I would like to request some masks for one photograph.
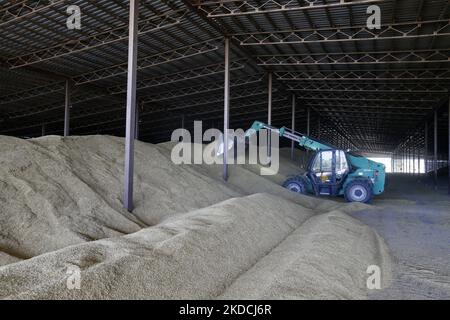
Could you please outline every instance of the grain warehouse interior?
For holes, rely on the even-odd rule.
[[[23,1],[0,1],[0,299],[180,299],[184,300],[411,299],[450,299],[450,94],[450,2],[446,0],[268,0],[129,0]]]

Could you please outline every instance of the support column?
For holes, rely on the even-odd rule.
[[[392,154],[391,159],[391,173],[394,173],[395,172],[394,168],[395,162],[394,158],[395,156],[396,155]]]
[[[449,100],[448,118],[448,160],[448,169],[449,173],[448,180],[448,192],[450,196],[450,98]]]
[[[273,76],[271,72],[269,72],[268,75],[268,125],[271,126],[272,124],[272,103],[273,85]]]
[[[408,146],[408,158],[409,174],[412,175],[413,173],[412,162],[413,160],[411,146]]]
[[[65,108],[64,127],[64,137],[68,137],[70,134],[70,119],[71,99],[71,84],[69,80],[66,80],[65,85]]]
[[[398,151],[396,151],[395,156],[395,173],[399,173],[399,156]]]
[[[224,88],[224,136],[224,144],[223,163],[224,167],[223,168],[223,178],[226,182],[229,178],[228,165],[228,140],[229,120],[230,98],[230,39],[225,37],[225,65]]]
[[[403,150],[404,166],[404,173],[407,174],[407,155],[406,148],[404,145]]]
[[[42,124],[41,131],[42,129],[41,133],[41,135],[43,138],[46,134],[46,124],[44,124],[46,123]]]
[[[418,149],[417,150],[417,173],[419,176],[419,178],[421,173],[420,171],[421,167],[420,162],[421,158],[419,157],[421,156],[420,152],[420,148]]]
[[[409,173],[408,166],[408,151],[406,145],[405,147],[405,152],[404,150],[405,154],[405,173],[407,174]]]
[[[139,0],[130,0],[129,26],[128,63],[127,103],[126,118],[125,156],[125,166],[124,189],[124,199],[123,203],[125,208],[130,212],[134,209],[133,202],[134,172],[134,144],[136,129],[135,130],[136,120],[136,89],[137,69],[138,47],[138,30],[139,8]]]
[[[273,76],[271,72],[269,72],[268,77],[268,125],[271,126],[272,124],[272,105],[273,85]],[[269,131],[266,133],[268,134],[267,139],[267,154],[270,160],[271,154],[271,132]]]
[[[310,136],[310,109],[311,111],[310,107],[307,107],[307,126],[306,130],[307,132],[307,136]],[[304,168],[306,168],[308,164],[309,156],[310,153],[308,149],[304,158]]]
[[[409,147],[410,157],[410,174],[414,176],[414,160],[415,162],[414,155],[414,150],[412,146]]]
[[[398,150],[395,154],[395,169],[396,173],[399,173],[399,166],[400,160],[399,162],[399,157]]]
[[[438,166],[437,168],[438,147],[437,142],[438,144],[438,114],[436,109],[434,112],[434,167],[434,183],[435,189],[437,189],[438,183]]]
[[[398,171],[398,154],[396,153],[394,153],[394,168],[396,174]]]
[[[400,170],[399,168],[401,174],[402,173],[404,172],[403,167],[403,152],[401,148],[399,152],[399,156]]]
[[[392,173],[395,173],[395,162],[396,164],[395,155],[395,151],[392,155]]]
[[[428,174],[428,138],[428,122],[425,122],[425,135],[424,140],[425,138],[424,145],[424,164],[425,174]]]
[[[295,131],[295,127],[296,109],[296,98],[294,93],[292,96],[292,119],[291,128],[294,132]],[[291,160],[294,160],[295,145],[294,141],[291,141]]]
[[[406,171],[409,176],[410,170],[410,168],[409,163],[410,165],[409,158],[409,148],[410,147],[406,146]]]

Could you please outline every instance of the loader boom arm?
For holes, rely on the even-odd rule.
[[[286,127],[278,128],[273,127],[259,121],[255,121],[250,129],[247,131],[246,136],[248,137],[264,129],[273,132],[278,133],[280,137],[286,138],[295,142],[300,146],[308,150],[316,151],[327,150],[332,150],[335,148],[331,146],[316,140],[308,136],[292,130]]]

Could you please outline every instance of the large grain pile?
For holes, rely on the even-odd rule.
[[[364,298],[367,293],[364,287],[367,265],[378,264],[388,279],[390,274],[389,257],[382,241],[373,231],[343,213],[361,208],[362,205],[348,205],[294,194],[280,187],[278,181],[284,176],[261,177],[253,165],[232,166],[230,182],[224,183],[221,178],[221,166],[177,166],[170,161],[171,144],[156,145],[136,143],[136,210],[132,215],[121,208],[124,139],[100,136],[70,138],[50,137],[27,141],[0,136],[0,278],[0,298],[213,298],[217,297],[240,298],[279,298]],[[74,266],[81,268],[82,290],[68,290],[67,285],[67,269]]]
[[[337,210],[312,217],[292,233],[276,248],[235,281],[225,292],[221,297],[227,299],[341,299],[364,299],[367,289],[367,269],[369,265],[379,266],[383,272],[381,280],[383,287],[387,287],[391,279],[391,268],[390,261],[385,244],[370,228]]]
[[[200,175],[191,168],[182,168],[173,164],[166,152],[162,154],[157,147],[138,142],[136,156],[136,211],[131,215],[121,205],[123,178],[123,141],[117,138],[96,136],[63,139],[59,137],[49,137],[28,141],[7,137],[0,137],[0,203],[0,250],[15,257],[24,259],[71,245],[84,242],[128,234],[158,223],[163,217],[208,206],[232,197],[240,195],[222,184],[214,183],[214,180],[204,175]]]

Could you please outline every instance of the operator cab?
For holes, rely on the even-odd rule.
[[[337,196],[342,184],[350,170],[349,164],[347,160],[345,152],[341,150],[324,150],[316,153],[311,162],[308,172],[310,180],[312,181],[314,190],[317,195],[322,195]]]

